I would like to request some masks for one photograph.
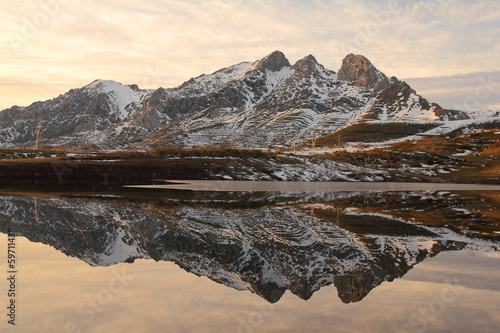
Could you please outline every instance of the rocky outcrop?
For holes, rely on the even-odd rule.
[[[372,88],[377,92],[387,88],[391,85],[391,81],[383,73],[376,69],[368,59],[361,55],[348,54],[342,61],[342,65],[338,72],[338,79],[343,81],[354,82],[358,86]]]
[[[303,77],[309,77],[312,75],[317,73],[316,68],[319,65],[316,59],[313,55],[309,55],[299,60],[293,65],[293,69]]]
[[[278,71],[282,69],[283,67],[287,67],[291,65],[290,64],[288,60],[282,52],[278,51],[273,52],[256,63],[255,68],[262,69],[267,69],[273,71]]]

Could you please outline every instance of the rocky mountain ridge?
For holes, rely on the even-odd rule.
[[[82,88],[74,89],[52,100],[34,103],[27,107],[15,106],[0,112],[0,147],[32,147],[36,139],[36,126],[41,125],[41,146],[70,146],[94,145],[101,148],[140,148],[162,146],[192,147],[197,146],[264,147],[289,146],[332,133],[355,122],[366,121],[445,121],[469,118],[465,112],[444,109],[420,96],[407,84],[394,77],[389,78],[377,69],[364,56],[349,54],[344,59],[338,73],[327,69],[310,54],[292,65],[281,51],[276,51],[253,63],[245,62],[193,78],[176,88],[149,90],[139,89],[138,85],[123,85],[114,81],[97,80]]]

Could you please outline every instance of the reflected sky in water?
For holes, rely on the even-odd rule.
[[[471,194],[415,193],[383,195],[379,193],[366,196],[338,194],[333,197],[284,198],[287,203],[268,197],[253,198],[253,208],[244,207],[222,208],[226,201],[221,199],[214,209],[214,203],[172,205],[171,199],[136,201],[89,199],[38,198],[35,213],[33,197],[2,197],[2,231],[15,224],[18,234],[18,325],[13,329],[4,321],[0,323],[1,331],[44,332],[279,332],[358,332],[362,331],[391,332],[495,332],[500,323],[500,263],[499,241],[486,225],[480,233],[471,230],[481,223],[494,224],[494,220],[480,222],[478,212],[495,204],[482,199],[472,208]],[[456,212],[443,226],[428,217],[428,210],[417,216],[416,195],[428,205],[432,202],[437,216],[445,212]],[[131,245],[126,249],[132,260],[124,252],[120,258],[133,263],[99,261],[107,251],[118,243]],[[5,262],[7,236],[0,234],[0,262]],[[284,283],[276,300],[272,291],[262,291],[274,283]],[[293,256],[317,260],[311,268]],[[311,292],[297,287],[296,283],[314,286]],[[95,244],[83,244],[86,237],[91,237]],[[409,205],[415,209],[410,215],[405,215]],[[249,260],[248,265],[238,265],[240,260]],[[51,245],[34,242],[37,238]],[[266,254],[266,246],[275,256]],[[250,248],[253,252],[238,252]]]
[[[198,277],[183,270],[171,263],[139,260],[132,264],[120,264],[109,267],[92,267],[74,258],[70,258],[48,246],[29,242],[19,237],[18,244],[20,253],[19,318],[18,328],[25,332],[55,331],[64,332],[121,332],[125,331],[170,332],[281,332],[285,330],[300,332],[329,332],[334,326],[336,332],[382,331],[393,332],[419,332],[425,326],[427,332],[446,331],[464,332],[473,327],[478,332],[494,332],[500,320],[498,309],[500,294],[498,287],[500,273],[497,268],[500,256],[481,254],[471,258],[466,252],[448,253],[429,259],[416,267],[401,279],[384,283],[369,294],[363,301],[346,305],[340,301],[333,285],[318,291],[309,301],[303,301],[287,292],[277,304],[271,304],[249,292],[239,291],[217,284],[204,277]],[[122,276],[127,283],[120,289],[120,283],[109,284],[116,281],[116,276]],[[455,300],[453,290],[445,294],[447,302],[441,301],[441,293],[458,287]],[[467,272],[467,280],[456,276],[457,272]],[[2,235],[0,244],[5,244],[6,238]],[[486,287],[480,281],[490,281]],[[472,261],[475,270],[469,270]],[[3,322],[1,328],[7,328]]]

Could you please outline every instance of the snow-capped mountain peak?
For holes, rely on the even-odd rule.
[[[109,97],[110,106],[117,114],[120,120],[126,119],[130,114],[132,112],[140,106],[145,99],[151,95],[152,90],[142,90],[136,85],[123,85],[117,82],[110,80],[96,80],[82,88],[90,94],[96,96],[99,94],[107,94]]]

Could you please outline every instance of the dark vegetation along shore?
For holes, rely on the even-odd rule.
[[[289,157],[253,150],[217,149],[195,149],[189,150],[173,148],[159,148],[153,151],[145,152],[124,151],[116,152],[98,152],[92,153],[81,151],[59,149],[55,150],[9,149],[0,149],[0,180],[2,189],[37,189],[48,186],[47,191],[55,191],[71,188],[78,190],[115,190],[127,184],[153,184],[162,180],[191,179],[221,179],[221,174],[235,174],[240,169],[246,170],[253,169],[262,172],[271,172],[268,166],[271,160],[275,164],[294,162]]]
[[[422,136],[417,139],[400,142],[381,148],[362,150],[335,149],[314,151],[306,150],[270,151],[224,148],[196,148],[192,149],[172,148],[158,148],[147,151],[89,151],[74,149],[0,149],[0,187],[4,190],[34,190],[57,191],[70,189],[75,191],[90,190],[107,191],[120,189],[127,184],[159,184],[166,180],[197,179],[315,181],[407,181],[500,184],[500,129],[495,128],[469,133],[457,133],[450,135]],[[344,132],[344,139],[348,137]]]

